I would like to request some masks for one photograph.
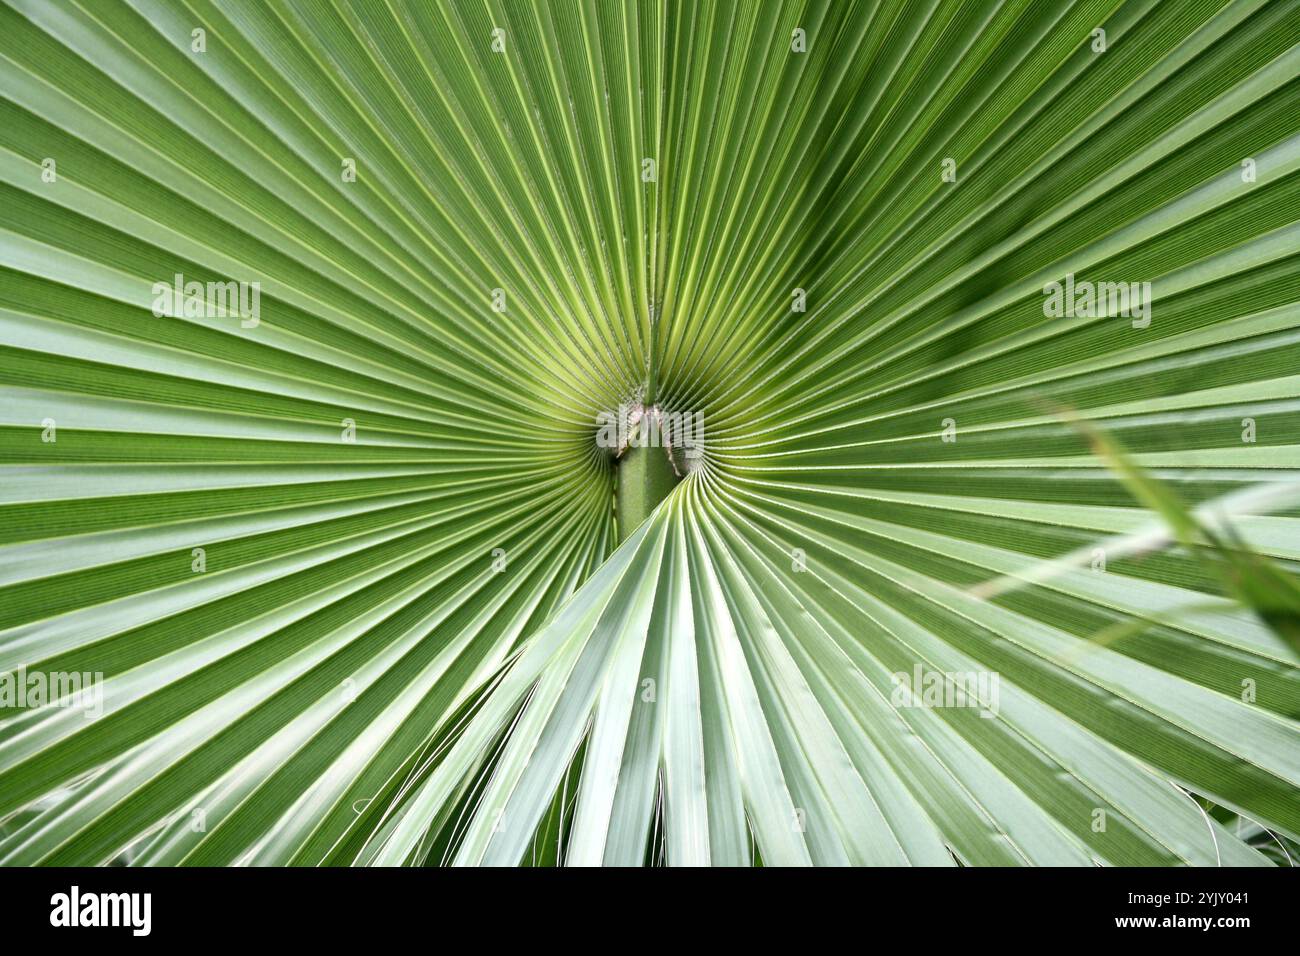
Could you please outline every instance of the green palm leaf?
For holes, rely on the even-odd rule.
[[[11,864],[964,864],[1269,865],[1300,833],[1300,660],[1284,626],[1300,560],[1300,257],[1300,20],[1289,5],[1263,2],[606,2],[251,0],[8,0],[0,10],[0,376],[0,674],[102,675],[102,714],[52,699],[0,711],[0,861]],[[1147,317],[1050,314],[1044,290],[1069,275],[1077,282],[1150,283]],[[691,413],[705,426],[694,446],[600,448],[599,423],[623,409],[650,421]],[[258,314],[206,308],[159,315],[157,289],[181,281],[258,284]],[[900,683],[937,675],[940,704],[900,696]],[[1194,534],[1212,526],[1220,563],[1206,562]],[[1089,443],[1104,434],[1129,451],[1111,462]]]

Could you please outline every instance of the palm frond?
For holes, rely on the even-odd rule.
[[[1129,490],[1138,474],[1252,560],[1247,577],[1294,591],[1300,512],[1289,492],[1300,479],[1300,112],[1300,19],[1291,5],[1260,0],[981,2],[383,0],[6,0],[0,8],[0,674],[102,675],[102,714],[55,699],[0,712],[0,862],[195,864],[1275,864],[1300,835],[1300,657],[1176,531],[1157,549],[1126,546],[1162,520]],[[640,406],[703,421],[697,456],[612,455],[596,441],[602,414]],[[1141,314],[1052,314],[1048,289],[1064,284],[1136,283]],[[1069,408],[1128,450],[1118,472],[1058,410]],[[196,307],[159,310],[159,290],[199,282]],[[256,311],[216,307],[224,283],[259,291]],[[1212,521],[1220,502],[1256,502]]]

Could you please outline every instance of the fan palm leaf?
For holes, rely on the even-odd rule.
[[[1286,605],[1300,559],[1300,111],[1300,20],[1292,5],[1249,0],[769,2],[406,0],[6,0],[0,11],[0,376],[0,673],[102,676],[102,714],[50,699],[0,713],[0,861],[11,864],[1274,864],[1254,830],[1300,840],[1300,670],[1286,606],[1253,607],[1260,586]],[[1136,283],[1145,314],[1052,314],[1046,290],[1064,283]],[[703,424],[686,447],[601,447],[601,422],[678,416]],[[198,282],[201,309],[158,309],[159,289]],[[241,310],[214,308],[212,282],[257,289]],[[932,674],[949,694],[936,706],[899,688]],[[1202,559],[1210,546],[1227,549],[1226,579]],[[1094,445],[1105,434],[1129,451],[1119,460]],[[1191,510],[1163,509],[1160,487]]]

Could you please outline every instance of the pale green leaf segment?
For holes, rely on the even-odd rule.
[[[0,710],[0,862],[11,864],[1270,864],[1196,805],[1193,793],[1291,839],[1300,838],[1300,671],[1294,650],[1177,545],[1042,575],[1043,563],[1150,527],[1155,520],[1057,409],[1095,423],[1192,508],[1300,481],[1300,21],[1293,4],[1245,1],[766,2],[198,0],[4,0],[0,24],[0,671],[103,673],[103,715],[52,705]],[[615,524],[615,464],[595,445],[596,419],[647,388],[659,408],[703,415],[703,456],[645,521]],[[1152,283],[1151,322],[1045,315],[1043,285],[1075,279]],[[154,317],[152,284],[185,279],[261,283],[260,323],[229,316]],[[964,707],[901,706],[895,674],[995,673],[999,697]],[[1300,563],[1300,510],[1234,516],[1231,536],[1290,576]],[[1024,575],[1025,586],[980,593],[984,581]]]

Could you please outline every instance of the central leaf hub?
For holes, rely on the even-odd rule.
[[[637,402],[619,407],[617,414],[607,412],[597,417],[602,423],[597,435],[597,445],[612,451],[616,466],[615,493],[615,513],[619,541],[625,540],[654,510],[686,473],[698,467],[703,451],[702,416],[666,411],[657,405]]]
[[[667,496],[680,480],[670,456],[672,450],[661,447],[629,445],[618,460],[615,482],[615,515],[618,538],[621,543],[652,513],[657,505]]]
[[[703,462],[703,415],[664,410],[658,404],[646,403],[639,397],[634,401],[597,415],[596,445],[611,456],[615,465],[615,514],[619,541],[625,540],[687,474],[700,468]]]

